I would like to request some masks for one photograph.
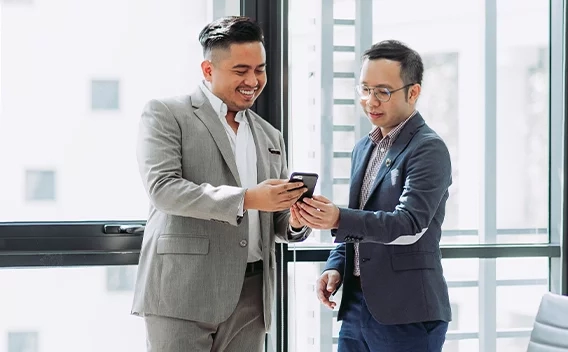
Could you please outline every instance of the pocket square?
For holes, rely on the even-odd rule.
[[[391,182],[392,186],[396,185],[399,175],[399,170],[397,169],[393,169],[390,173],[391,178]]]
[[[281,154],[280,150],[272,148],[268,148],[269,152],[272,154],[280,155]]]

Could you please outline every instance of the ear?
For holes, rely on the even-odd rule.
[[[201,64],[202,72],[204,77],[206,81],[211,82],[212,78],[212,70],[213,70],[211,61],[207,60],[204,60]]]
[[[408,99],[409,103],[414,104],[415,104],[421,92],[421,85],[419,84],[415,84],[409,88]]]

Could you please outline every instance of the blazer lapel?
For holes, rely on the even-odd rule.
[[[267,139],[264,131],[260,125],[255,121],[256,117],[252,116],[251,110],[247,110],[246,115],[253,137],[256,149],[257,161],[257,182],[259,183],[269,178],[270,178],[269,171],[269,163],[268,150]]]
[[[362,146],[360,153],[365,157],[361,160],[355,165],[350,188],[350,192],[349,207],[355,209],[359,208],[359,204],[361,189],[364,177],[370,157],[371,157],[374,145],[370,138],[368,138]]]
[[[219,119],[218,115],[213,109],[203,92],[199,88],[192,96],[192,104],[195,108],[194,113],[203,123],[206,126],[218,147],[236,182],[239,187],[242,187],[237,168],[235,157],[231,147],[224,127]]]
[[[267,139],[264,131],[260,125],[255,120],[256,118],[250,110],[246,110],[246,115],[253,137],[256,149],[257,161],[257,182],[260,183],[270,178],[270,174],[268,150]],[[270,230],[272,213],[260,211],[259,212],[261,235],[263,243],[270,243],[270,236],[271,232]]]
[[[374,192],[387,173],[390,171],[396,159],[406,147],[412,138],[418,128],[424,124],[424,121],[420,114],[417,112],[415,116],[411,118],[403,128],[391,147],[390,147],[379,168],[379,171],[373,183],[370,194]]]

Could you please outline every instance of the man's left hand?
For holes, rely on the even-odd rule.
[[[339,208],[329,200],[322,196],[315,196],[312,198],[304,198],[303,201],[294,205],[298,211],[299,221],[314,229],[328,230],[329,229],[336,229],[339,224],[339,217],[340,215]]]
[[[295,202],[290,209],[290,212],[289,223],[292,228],[296,230],[303,228],[304,226],[308,226],[308,224],[302,221],[302,220],[299,215],[299,209],[296,204]]]

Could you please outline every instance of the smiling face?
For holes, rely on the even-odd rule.
[[[257,98],[265,87],[267,79],[265,68],[266,68],[266,55],[264,45],[260,42],[248,42],[246,43],[233,43],[226,49],[222,48],[214,49],[211,54],[201,65],[204,77],[207,81],[211,83],[211,89],[212,93],[221,99],[227,106],[229,111],[236,112],[251,108]]]
[[[360,103],[367,116],[372,124],[380,128],[384,136],[413,113],[417,99],[420,93],[420,84],[413,84],[407,89],[402,89],[392,93],[388,102],[382,102],[372,93],[368,99],[360,98]],[[378,87],[387,89],[393,91],[413,82],[404,82],[401,77],[401,66],[399,62],[394,60],[382,59],[371,60],[365,59],[362,66],[360,78],[360,84],[370,88]]]

